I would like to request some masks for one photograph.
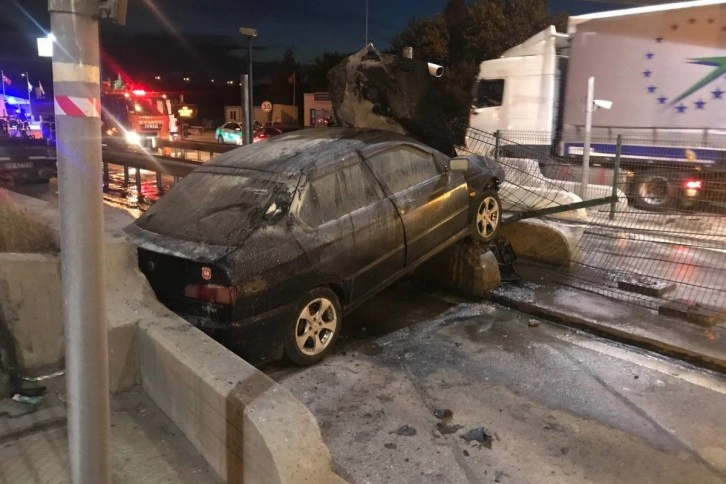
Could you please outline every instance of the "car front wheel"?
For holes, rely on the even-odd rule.
[[[292,321],[288,325],[285,335],[284,348],[286,354],[291,361],[298,365],[304,366],[313,364],[321,360],[329,351],[341,330],[342,326],[342,310],[338,298],[334,292],[328,288],[322,287],[309,291],[301,300],[292,314]]]
[[[472,237],[476,240],[487,243],[494,239],[498,232],[500,227],[501,217],[501,202],[496,190],[490,188],[482,191],[480,195],[477,197],[476,210],[472,218]]]

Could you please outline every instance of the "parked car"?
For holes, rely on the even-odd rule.
[[[303,366],[318,361],[328,352],[341,331],[344,315],[448,246],[468,236],[487,243],[496,235],[500,223],[501,207],[497,191],[505,173],[493,159],[477,156],[451,158],[407,137],[386,131],[345,128],[308,129],[280,135],[221,155],[191,172],[125,231],[139,247],[139,265],[160,301],[253,363],[279,358],[283,352],[294,362]]]
[[[244,142],[244,127],[240,122],[231,121],[217,128],[215,132],[215,138],[220,143],[226,143],[242,145]]]
[[[293,131],[301,129],[301,128],[297,126],[282,125],[274,124],[276,125],[264,126],[259,128],[254,131],[253,136],[253,142],[261,141],[271,137],[279,135],[284,133]]]

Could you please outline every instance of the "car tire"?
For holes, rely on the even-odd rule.
[[[294,363],[301,366],[308,366],[321,360],[329,352],[342,328],[342,311],[338,297],[331,289],[324,287],[319,287],[308,292],[298,303],[290,316],[291,320],[285,329],[284,348],[286,356]]]
[[[475,208],[471,221],[472,233],[472,238],[476,241],[487,243],[491,242],[498,234],[501,224],[501,215],[502,211],[500,199],[496,190],[491,188],[487,188],[482,191],[476,199]]]
[[[223,144],[224,144],[224,140],[222,136],[220,134],[217,139],[218,143]]]

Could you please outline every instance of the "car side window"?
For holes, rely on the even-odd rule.
[[[440,171],[430,153],[408,146],[402,146],[369,156],[369,164],[376,177],[390,188],[393,193],[398,192],[440,175]]]
[[[372,182],[366,175],[360,163],[355,163],[310,181],[303,199],[299,214],[300,219],[311,227],[316,227],[378,201],[379,196]]]

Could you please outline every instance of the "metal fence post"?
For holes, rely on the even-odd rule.
[[[128,165],[124,165],[123,169],[124,177],[124,189],[128,186],[129,182],[129,169]]]
[[[110,412],[107,320],[105,299],[103,189],[99,190],[98,180],[103,178],[104,188],[107,181],[107,164],[102,162],[100,103],[98,0],[48,0],[51,30],[55,37],[52,62],[61,222],[61,280],[62,284],[67,396],[69,464],[71,483],[111,483],[110,460]]]
[[[622,144],[622,135],[618,134],[617,136],[615,157],[613,167],[614,174],[613,175],[612,192],[612,196],[615,197],[617,196],[618,185],[619,175],[619,167],[621,154]],[[613,200],[611,203],[609,217],[612,221],[615,217],[615,209],[617,200]]]
[[[103,164],[103,171],[102,175],[103,185],[103,192],[107,194],[110,190],[110,178],[108,166],[108,163],[104,161]]]
[[[137,203],[141,203],[143,200],[142,190],[141,169],[137,167],[136,169],[135,176],[135,181],[137,193]]]
[[[495,153],[494,155],[495,161],[499,162],[499,155],[500,147],[501,133],[498,129],[495,133]]]
[[[156,185],[157,191],[160,195],[163,191],[162,176],[160,172],[156,172]]]

